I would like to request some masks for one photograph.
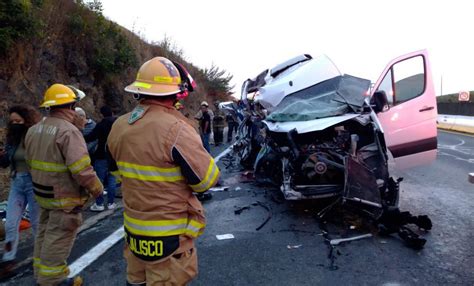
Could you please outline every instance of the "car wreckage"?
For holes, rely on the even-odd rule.
[[[245,115],[238,131],[239,137],[232,149],[244,167],[253,167],[255,179],[259,182],[269,183],[280,189],[286,200],[316,199],[334,197],[343,204],[355,205],[378,221],[383,222],[386,232],[396,232],[416,248],[423,247],[425,240],[403,226],[413,223],[424,229],[431,229],[431,222],[427,216],[414,216],[398,210],[399,186],[401,179],[395,179],[390,175],[392,166],[401,169],[429,163],[436,159],[437,139],[436,119],[437,115],[436,100],[427,52],[423,50],[405,55],[391,61],[374,84],[369,80],[341,73],[332,61],[325,55],[314,58],[307,54],[296,57],[264,71],[254,78],[243,82],[240,105]],[[224,109],[230,110],[229,106],[223,105]]]

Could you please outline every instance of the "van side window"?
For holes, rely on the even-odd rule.
[[[390,107],[391,106],[397,105],[422,95],[425,89],[426,82],[424,57],[420,56],[418,56],[396,63],[392,67],[387,73],[379,86],[378,90],[384,90],[387,96]]]
[[[380,85],[378,89],[378,90],[382,90],[386,92],[385,93],[387,97],[389,105],[392,106],[393,104],[393,86],[392,73],[392,69],[390,69],[385,76]]]

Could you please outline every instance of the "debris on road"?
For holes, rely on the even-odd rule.
[[[218,240],[222,240],[233,239],[235,238],[233,234],[223,234],[219,235],[216,235],[216,237]]]
[[[266,209],[268,214],[267,217],[263,223],[255,229],[258,231],[265,226],[266,223],[270,220],[272,216],[272,212],[270,207],[267,205],[259,201],[257,201],[249,205],[248,205],[241,207],[237,207],[235,206],[234,214],[236,215],[240,215],[244,210],[249,210],[251,206],[260,206],[265,209]]]
[[[423,231],[427,231],[431,230],[432,226],[432,221],[428,216],[424,215],[414,216],[408,211],[402,212],[397,209],[396,210],[386,211],[379,220],[378,228],[381,235],[389,235],[393,233],[398,233],[399,237],[403,240],[408,247],[415,249],[419,249],[423,248],[427,240],[425,239],[407,226],[411,224],[416,226]]]
[[[239,215],[244,211],[242,210],[248,210],[250,209],[250,205],[249,205],[242,207],[238,207],[234,210],[234,214]]]
[[[212,192],[217,192],[228,191],[229,189],[229,187],[227,186],[223,186],[225,187],[213,187],[208,190]]]
[[[287,248],[290,249],[297,249],[301,247],[303,245],[301,244],[297,245],[287,245]]]
[[[259,201],[256,202],[251,205],[258,205],[266,209],[268,213],[268,215],[265,221],[258,227],[255,229],[258,231],[265,226],[266,223],[271,219],[272,215],[272,213],[270,207],[263,203]]]
[[[468,178],[468,182],[474,184],[474,173],[469,173]]]
[[[363,238],[367,238],[372,237],[372,234],[368,233],[370,234],[366,234],[352,237],[348,238],[346,238],[334,239],[330,240],[330,244],[334,246],[335,245],[339,245],[341,243],[346,242],[363,239]]]

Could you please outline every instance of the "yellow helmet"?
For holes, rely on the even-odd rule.
[[[46,107],[59,106],[68,104],[79,101],[86,96],[82,91],[77,89],[72,86],[68,86],[61,84],[54,84],[49,87],[46,91],[42,102],[40,106],[46,108]]]
[[[182,84],[180,73],[176,66],[169,60],[163,57],[156,57],[142,64],[139,70],[135,81],[124,89],[125,91],[136,94],[150,95],[153,96],[166,96],[176,94],[183,92],[181,82]]]

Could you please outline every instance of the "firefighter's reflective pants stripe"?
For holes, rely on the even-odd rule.
[[[198,275],[198,265],[196,248],[192,248],[184,252],[173,255],[161,262],[146,262],[138,258],[132,253],[127,245],[125,245],[124,256],[127,262],[127,281],[131,284],[140,284],[146,282],[146,285],[156,286],[167,285],[185,285]]]
[[[40,215],[37,235],[35,240],[34,253],[34,274],[36,282],[40,285],[56,285],[66,279],[69,273],[69,269],[66,262],[72,248],[79,227],[82,223],[82,215],[79,213],[67,213],[62,210],[51,210],[40,208]]]

